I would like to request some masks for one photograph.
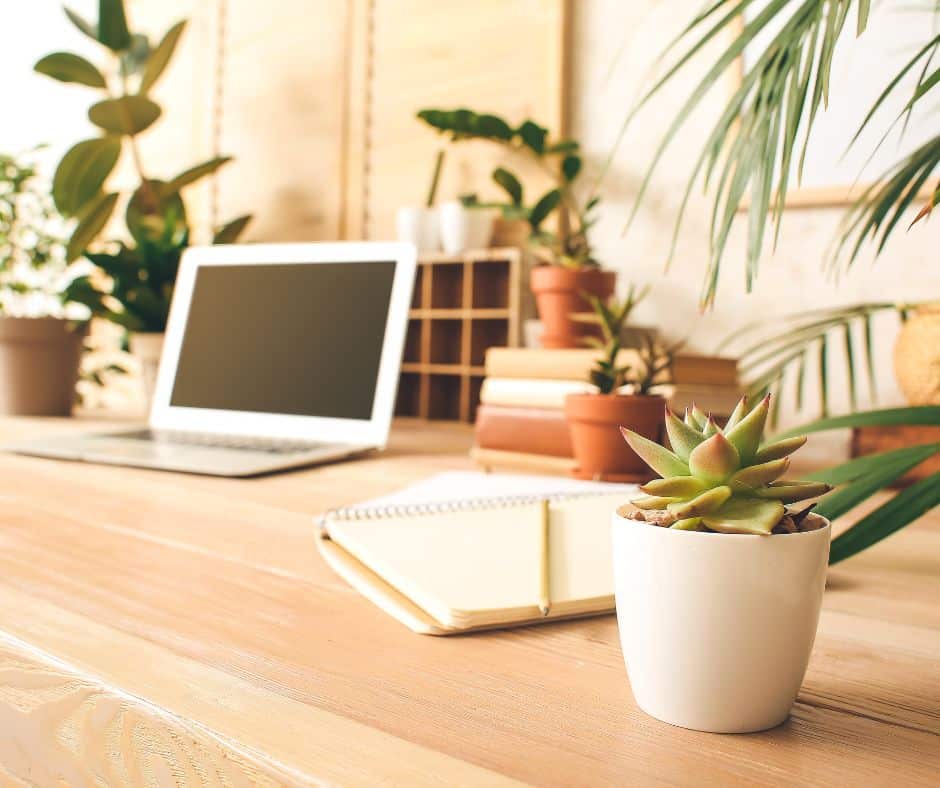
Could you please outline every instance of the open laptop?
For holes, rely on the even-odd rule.
[[[184,252],[175,289],[148,427],[129,431],[45,439],[6,447],[21,454],[225,476],[247,476],[340,459],[385,446],[389,433],[416,270],[416,252],[411,244],[351,242],[195,247]]]

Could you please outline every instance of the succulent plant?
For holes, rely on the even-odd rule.
[[[640,510],[661,510],[667,513],[671,528],[683,530],[706,530],[724,533],[769,535],[787,515],[786,504],[822,496],[832,488],[821,482],[779,481],[789,467],[789,456],[806,442],[805,436],[787,438],[771,443],[763,443],[763,432],[771,402],[769,394],[749,411],[746,398],[740,400],[723,428],[698,408],[687,409],[684,421],[667,409],[665,423],[672,451],[630,430],[620,428],[627,443],[661,478],[640,487],[646,495],[631,501]]]

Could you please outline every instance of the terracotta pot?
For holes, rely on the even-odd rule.
[[[570,316],[574,313],[589,313],[593,311],[589,303],[582,297],[582,293],[591,294],[605,300],[613,294],[616,281],[616,272],[597,269],[585,269],[575,270],[552,265],[541,265],[532,269],[530,283],[532,291],[535,296],[540,319],[543,325],[542,346],[548,348],[567,348],[582,347],[584,338],[598,333],[596,328],[590,324],[573,321]]]
[[[571,435],[575,458],[578,466],[575,475],[582,478],[622,481],[648,481],[654,475],[623,439],[618,427],[624,426],[652,440],[658,441],[664,420],[665,400],[661,396],[634,395],[574,394],[566,397],[565,410]]]
[[[77,323],[54,317],[34,318],[0,317],[0,412],[11,415],[48,416],[66,416],[70,414],[74,400],[83,344],[88,331],[88,323]]]
[[[129,340],[129,347],[131,354],[139,361],[145,397],[148,406],[152,401],[165,337],[163,333],[152,332],[132,333]]]
[[[895,373],[899,386],[911,406],[940,405],[940,302],[921,307],[903,324],[894,348],[894,363]]]
[[[497,217],[493,226],[493,233],[490,244],[495,247],[525,247],[531,234],[531,227],[527,220],[521,219],[506,219],[502,217]]]

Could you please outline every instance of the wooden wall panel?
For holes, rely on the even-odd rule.
[[[349,195],[349,228],[371,238],[394,237],[394,212],[399,205],[421,203],[427,192],[436,149],[442,144],[441,138],[415,119],[416,111],[431,106],[454,107],[463,105],[505,115],[512,123],[530,117],[558,132],[564,129],[565,26],[565,0],[477,0],[473,3],[433,0],[371,0],[367,39],[368,75],[364,116],[352,121],[364,125],[365,156],[350,161],[365,168],[361,193]],[[466,143],[449,151],[439,191],[439,201],[472,191],[495,194],[488,175],[497,162],[506,160],[504,154],[485,143]],[[531,179],[536,175],[519,164]]]

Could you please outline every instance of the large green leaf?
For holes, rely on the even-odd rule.
[[[67,260],[70,262],[79,258],[104,228],[112,214],[118,198],[118,194],[112,193],[102,196],[91,210],[84,216],[75,229],[67,245]]]
[[[228,244],[235,243],[252,219],[252,215],[243,215],[227,223],[218,229],[215,233],[212,244]]]
[[[131,43],[131,37],[127,24],[124,6],[124,0],[99,0],[98,41],[113,51],[117,52],[127,49]]]
[[[493,170],[492,178],[509,196],[512,203],[517,206],[522,205],[523,201],[523,187],[521,183],[513,173],[502,167]]]
[[[44,57],[37,62],[34,67],[35,71],[62,82],[82,84],[91,87],[105,89],[107,85],[106,80],[97,68],[85,58],[75,54],[66,52],[55,52]]]
[[[124,134],[133,136],[150,127],[161,116],[161,109],[156,103],[143,96],[128,95],[117,99],[110,99],[97,103],[90,108],[88,114],[90,120],[97,126],[112,134]]]
[[[809,424],[792,429],[780,434],[779,438],[813,432],[856,427],[877,426],[924,425],[940,426],[940,406],[916,406],[909,407],[875,410],[817,420]]]
[[[171,236],[186,225],[185,205],[177,192],[168,188],[168,184],[157,179],[147,179],[133,194],[126,208],[125,219],[129,232],[138,243],[149,242],[159,243],[163,238]]]
[[[217,157],[188,169],[175,177],[165,186],[165,194],[175,193],[205,177],[212,174],[233,159],[229,156],[223,156]]]
[[[80,212],[87,203],[98,195],[103,185],[113,170],[120,156],[121,144],[119,137],[107,136],[79,142],[67,152],[57,167],[53,182],[53,198],[57,208],[64,216],[72,216]]]
[[[557,189],[552,189],[541,198],[531,210],[529,220],[532,227],[537,230],[542,222],[556,209],[561,200],[561,192]]]
[[[64,7],[64,12],[68,18],[78,30],[96,42],[98,42],[98,28],[89,22],[76,12],[68,7]]]
[[[146,94],[163,73],[172,57],[182,33],[186,25],[186,20],[179,22],[169,29],[160,43],[152,52],[149,59],[140,84],[139,93]]]
[[[940,473],[934,473],[907,488],[877,509],[864,517],[851,528],[833,541],[830,551],[830,563],[837,563],[867,548],[906,526],[933,508],[940,504]]]
[[[881,467],[887,464],[904,463],[910,461],[908,469],[912,468],[935,454],[940,453],[940,443],[926,444],[906,447],[899,449],[862,456],[851,460],[844,464],[803,475],[808,480],[819,481],[837,485],[853,481],[876,471]]]

